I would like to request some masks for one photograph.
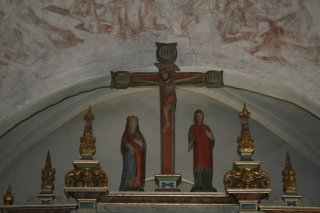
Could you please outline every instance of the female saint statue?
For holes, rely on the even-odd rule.
[[[138,117],[132,115],[127,117],[126,127],[122,137],[121,144],[121,153],[123,157],[123,165],[122,176],[119,191],[144,191],[145,175],[146,144],[145,140],[139,129]]]

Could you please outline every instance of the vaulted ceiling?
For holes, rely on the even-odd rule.
[[[31,146],[43,137],[43,132],[37,133],[36,126],[27,128],[32,134],[27,141],[17,136],[24,131],[21,127],[32,119],[48,121],[40,124],[50,126],[50,120],[45,117],[35,118],[40,112],[47,111],[47,117],[51,106],[58,106],[66,100],[74,100],[74,104],[81,99],[79,95],[110,85],[110,72],[116,70],[140,71],[144,72],[158,71],[153,65],[156,61],[155,53],[156,49],[155,42],[177,42],[178,58],[176,63],[182,71],[190,71],[224,70],[224,82],[226,86],[251,91],[285,101],[297,106],[305,115],[290,114],[290,110],[277,113],[275,107],[267,107],[263,101],[257,99],[258,106],[263,106],[261,123],[305,156],[307,160],[320,168],[320,162],[316,157],[319,152],[320,132],[319,120],[320,114],[320,68],[320,15],[318,10],[320,2],[315,0],[243,0],[239,1],[221,0],[178,0],[174,1],[146,0],[70,0],[63,1],[51,0],[34,1],[10,0],[0,2],[0,120],[1,171],[13,164],[7,160],[8,156],[22,156],[27,149],[12,148],[22,143]],[[227,98],[229,105],[239,108],[243,96],[234,94],[233,98]],[[202,89],[188,88],[193,92],[214,96],[215,92]],[[106,94],[109,99],[119,96],[119,91],[107,89]],[[62,111],[53,115],[70,118],[74,115]],[[60,126],[57,124],[46,131],[52,131]],[[226,101],[227,94],[218,96]],[[88,98],[83,102],[87,104],[92,100]],[[310,130],[308,123],[316,125]]]

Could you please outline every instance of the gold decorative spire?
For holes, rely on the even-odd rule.
[[[240,161],[234,161],[233,165],[233,169],[225,173],[223,181],[224,181],[225,188],[228,194],[235,197],[239,203],[240,210],[245,210],[244,205],[253,206],[250,209],[258,212],[258,206],[259,200],[266,198],[270,195],[271,190],[270,185],[270,177],[267,172],[260,169],[260,161],[255,161],[251,158],[255,150],[253,139],[250,133],[249,124],[248,120],[250,117],[250,113],[247,108],[245,103],[244,103],[242,111],[238,114],[241,119],[241,135],[237,137],[237,141],[238,145],[237,150],[241,158]]]
[[[42,180],[41,184],[41,188],[42,192],[49,193],[53,193],[54,188],[55,174],[55,168],[52,168],[51,160],[50,151],[48,151],[46,159],[45,166],[42,170],[41,180]]]
[[[254,142],[253,140],[253,136],[251,136],[249,127],[249,123],[248,119],[250,118],[250,114],[251,114],[248,110],[246,106],[246,103],[244,102],[243,108],[241,112],[240,111],[239,116],[242,120],[241,125],[241,135],[237,137],[238,149],[238,153],[241,157],[241,160],[252,160],[252,156],[255,150]]]
[[[296,194],[297,187],[296,184],[296,176],[295,171],[292,166],[290,157],[289,152],[287,152],[285,165],[285,169],[284,169],[282,174],[283,178],[283,184],[284,182],[283,190],[285,194]]]
[[[3,201],[4,205],[12,205],[14,201],[14,200],[11,190],[11,185],[9,184],[6,192],[4,196],[3,197]]]
[[[79,147],[80,154],[82,157],[82,159],[92,159],[92,156],[96,153],[96,149],[95,145],[96,139],[93,135],[92,126],[92,122],[94,119],[94,115],[91,110],[91,106],[90,106],[87,112],[84,116],[84,120],[86,121],[85,127],[83,132],[83,136],[80,139],[80,149]]]
[[[80,148],[79,148],[82,159],[74,162],[74,169],[66,173],[65,178],[65,186],[68,187],[108,187],[108,177],[104,171],[100,167],[99,161],[91,159],[97,150],[95,145],[96,141],[96,137],[93,136],[92,126],[92,122],[94,119],[94,115],[91,110],[91,105],[87,112],[84,116],[84,120],[86,121],[85,127],[83,132],[83,136],[80,137]]]

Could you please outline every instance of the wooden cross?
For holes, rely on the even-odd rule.
[[[174,63],[177,57],[177,51],[176,49],[177,43],[160,43],[156,42],[157,48],[156,56],[159,63],[155,63],[159,70],[159,72],[152,73],[144,72],[139,72],[131,73],[124,71],[111,72],[112,76],[111,88],[124,89],[130,87],[148,86],[153,85],[158,85],[160,90],[161,128],[161,174],[175,174],[175,110],[177,98],[176,99],[175,85],[188,85],[212,87],[216,88],[224,86],[223,79],[223,71],[207,71],[206,73],[196,72],[175,72],[180,70]]]

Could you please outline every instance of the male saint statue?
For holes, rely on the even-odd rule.
[[[190,127],[188,135],[188,139],[189,143],[188,148],[189,153],[193,148],[193,165],[194,181],[194,185],[191,191],[194,192],[214,192],[217,190],[212,186],[213,168],[213,149],[215,141],[214,135],[211,130],[207,125],[203,123],[204,117],[204,113],[199,109],[194,112],[194,124]]]

